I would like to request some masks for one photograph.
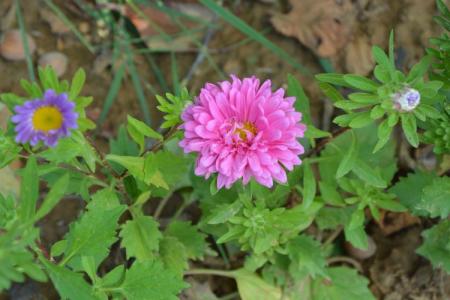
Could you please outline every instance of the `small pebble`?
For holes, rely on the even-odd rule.
[[[367,259],[371,257],[375,254],[377,248],[375,243],[373,239],[369,236],[368,237],[368,248],[365,250],[360,249],[353,247],[350,243],[346,242],[345,244],[345,248],[348,254],[353,257],[359,260],[363,260]]]
[[[52,66],[56,73],[58,77],[62,76],[66,71],[68,63],[68,59],[67,56],[60,52],[49,52],[44,54],[39,58],[39,62],[38,62],[41,67],[44,67],[49,65]]]
[[[15,29],[16,30],[10,30],[4,33],[3,37],[0,43],[0,55],[4,58],[8,60],[15,61],[25,60],[26,57],[24,47],[22,42],[21,35],[19,30]],[[36,49],[36,45],[32,37],[27,34],[29,51],[30,55],[34,53]]]

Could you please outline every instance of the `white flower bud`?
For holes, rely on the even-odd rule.
[[[394,106],[395,109],[399,111],[407,112],[411,111],[417,107],[419,105],[420,101],[420,94],[417,90],[407,87],[392,95],[392,99]]]

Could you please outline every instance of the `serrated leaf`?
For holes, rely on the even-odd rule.
[[[414,116],[410,114],[401,114],[401,120],[402,128],[406,138],[411,145],[416,148],[418,147],[419,143],[419,137],[417,133],[417,129],[416,120]]]
[[[313,289],[314,300],[343,300],[341,299],[350,300],[375,300],[375,298],[368,287],[369,281],[367,278],[359,275],[356,270],[345,267],[333,267],[327,269],[330,280],[325,280],[321,278],[314,280],[312,289]]]
[[[233,272],[238,286],[239,294],[242,300],[278,300],[282,298],[282,294],[281,289],[268,283],[255,274],[245,269],[240,269]]]
[[[146,300],[150,299],[155,300],[178,300],[177,296],[182,290],[188,286],[176,273],[167,269],[158,261],[152,262],[135,262],[127,272],[124,281],[120,287],[120,289],[127,300]]]
[[[127,258],[134,257],[139,261],[151,260],[155,257],[154,252],[158,250],[159,246],[159,242],[162,237],[162,235],[158,228],[159,224],[152,217],[140,215],[129,221],[124,224],[120,233],[120,237],[122,238],[121,247],[126,249]]]
[[[145,149],[145,137],[153,138],[154,139],[159,140],[163,140],[163,136],[151,128],[146,124],[145,123],[134,118],[128,115],[127,117],[128,121],[128,123],[127,128],[128,132],[132,138],[140,147],[140,153],[143,153]]]
[[[82,275],[69,270],[69,269],[51,263],[44,259],[40,261],[42,261],[53,283],[62,299],[79,300],[98,300],[98,298],[94,296],[94,292],[92,287],[84,280]]]
[[[446,177],[435,178],[430,185],[425,186],[423,190],[421,202],[417,206],[419,209],[427,211],[431,217],[440,217],[443,219],[448,217],[450,213],[450,177],[444,176]]]
[[[450,273],[450,249],[448,239],[450,235],[450,220],[443,220],[438,224],[434,226],[429,229],[422,232],[422,235],[424,238],[423,244],[417,249],[417,253],[425,257],[430,260],[434,267],[438,268],[442,268],[448,273]]]
[[[377,84],[373,81],[365,77],[358,75],[354,75],[350,74],[348,75],[344,75],[344,79],[346,83],[347,83],[352,87],[365,91],[374,92],[376,92],[378,88],[378,84]]]
[[[337,170],[336,175],[336,179],[343,177],[353,169],[355,162],[357,158],[357,139],[355,135],[352,130],[352,142],[350,148],[346,154],[345,154],[340,163]]]
[[[188,258],[186,249],[184,245],[175,237],[165,236],[160,243],[160,256],[163,262],[166,269],[170,270],[177,274],[181,277],[183,276],[183,272],[188,269]]]
[[[288,256],[291,260],[291,263],[289,267],[289,272],[297,279],[301,279],[307,276],[314,278],[318,276],[323,277],[327,277],[325,268],[326,264],[325,256],[321,248],[321,244],[310,236],[304,235],[300,235],[289,241],[287,245]]]
[[[116,235],[117,224],[120,217],[126,208],[124,205],[119,205],[117,197],[113,192],[97,192],[96,197],[93,197],[88,206],[88,209],[76,223],[72,224],[69,231],[64,238],[67,242],[63,262],[66,263],[75,270],[81,270],[81,256],[90,256],[94,257],[97,267],[109,253],[109,247],[117,240]]]
[[[341,207],[333,207],[325,206],[320,210],[315,219],[315,221],[319,227],[320,230],[331,229],[336,229],[339,225],[344,226],[350,220],[351,216],[355,209],[355,208],[351,206]]]
[[[199,259],[203,257],[207,248],[206,241],[205,242],[206,235],[200,232],[197,227],[193,225],[189,222],[175,220],[169,224],[165,231],[165,235],[174,237],[178,239],[185,247],[188,258],[195,259]]]
[[[408,174],[407,177],[402,177],[394,186],[389,189],[389,192],[396,194],[401,204],[405,206],[414,214],[420,216],[425,216],[429,213],[423,210],[420,206],[422,198],[424,188],[432,184],[437,177],[434,173],[428,173],[420,171],[416,171],[418,172]]]

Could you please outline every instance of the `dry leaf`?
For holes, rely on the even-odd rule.
[[[399,213],[390,212],[382,210],[381,213],[380,221],[377,222],[380,228],[384,235],[389,235],[399,231],[405,228],[407,228],[413,225],[420,224],[420,219],[412,215],[407,212]]]
[[[271,20],[274,26],[278,31],[287,36],[295,37],[306,46],[322,57],[331,57],[343,49],[348,42],[352,32],[352,27],[355,21],[356,15],[356,11],[350,0],[324,0],[320,1],[314,0],[303,0],[301,1],[291,0],[292,10],[286,15],[274,15]]]

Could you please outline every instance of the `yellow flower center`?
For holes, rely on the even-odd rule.
[[[60,111],[56,108],[52,106],[44,106],[36,109],[32,118],[32,122],[34,129],[42,131],[47,132],[51,130],[56,130],[61,128],[63,121],[63,117]]]
[[[257,130],[256,126],[252,123],[247,121],[248,122],[244,122],[242,127],[235,130],[235,133],[239,135],[239,136],[242,140],[247,141],[247,133],[251,133],[254,136],[256,136],[257,132]]]

